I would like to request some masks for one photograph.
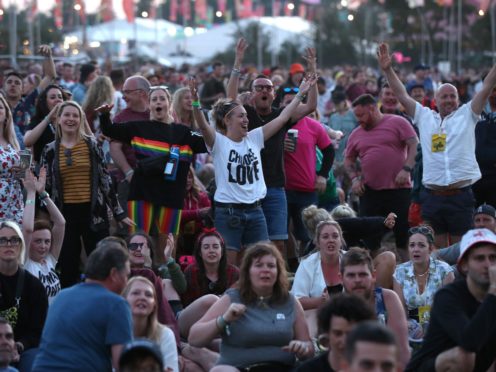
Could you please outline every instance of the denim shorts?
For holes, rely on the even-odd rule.
[[[266,196],[262,201],[262,206],[266,221],[269,238],[271,241],[284,240],[288,240],[287,221],[287,209],[286,194],[284,188],[268,187]]]
[[[261,207],[251,208],[247,209],[227,208],[215,206],[215,227],[224,239],[227,249],[239,252],[243,246],[243,249],[248,245],[261,241],[265,241],[269,240],[266,221]]]

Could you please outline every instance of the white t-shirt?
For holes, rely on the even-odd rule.
[[[172,368],[174,372],[179,372],[178,356],[175,337],[173,331],[169,328],[165,326],[161,326],[162,330],[159,345],[162,353],[164,366],[166,368]]]
[[[44,262],[42,263],[34,261],[28,258],[25,263],[23,268],[39,279],[45,288],[48,296],[49,304],[51,304],[56,295],[61,291],[60,279],[55,271],[55,268],[57,261],[53,255],[48,254]]]
[[[260,152],[264,147],[263,127],[259,127],[249,132],[247,136],[240,142],[236,142],[221,134],[216,132],[215,142],[212,150],[213,162],[215,169],[215,179],[217,188],[215,193],[214,200],[218,202],[227,203],[241,203],[250,204],[264,198],[266,194],[266,187],[263,174]]]

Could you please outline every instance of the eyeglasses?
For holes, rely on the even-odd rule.
[[[72,158],[72,150],[70,149],[65,149],[64,152],[64,154],[66,158],[66,166],[72,166],[73,163]]]
[[[256,85],[252,87],[258,92],[263,92],[261,91],[266,90],[267,92],[271,92],[272,91],[274,87],[271,85]]]
[[[285,87],[287,88],[283,88],[284,93],[293,93],[297,94],[299,92],[299,88],[297,87]]]
[[[10,239],[6,237],[0,237],[0,246],[4,247],[9,245],[12,246],[18,246],[20,245],[22,241],[21,238],[17,237],[18,236],[14,236],[10,238]]]
[[[141,242],[143,243],[129,243],[128,245],[128,249],[132,251],[139,249],[137,248],[142,249],[142,248],[145,243]]]
[[[434,236],[433,238],[434,233],[432,229],[426,226],[416,226],[418,227],[413,227],[408,230],[409,237],[410,236],[411,236],[418,233],[423,235],[426,236],[432,243],[434,240]]]

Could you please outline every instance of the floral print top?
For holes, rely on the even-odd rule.
[[[20,165],[20,157],[15,149],[10,144],[5,146],[0,145],[0,219],[5,219],[12,220],[20,224],[22,223],[22,218],[24,206],[23,200],[22,189],[20,181],[14,177],[13,167]]]
[[[416,280],[412,261],[405,262],[397,266],[393,277],[402,286],[406,307],[410,310],[415,309],[421,306],[432,306],[434,295],[438,289],[443,286],[443,281],[448,274],[454,270],[448,263],[430,258],[429,267],[429,274],[425,288],[422,294],[419,293],[419,288]]]

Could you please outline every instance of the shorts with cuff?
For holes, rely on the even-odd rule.
[[[215,220],[214,224],[216,229],[222,236],[225,242],[227,249],[239,252],[248,245],[256,243],[260,241],[268,241],[269,239],[265,217],[261,206],[243,209],[239,208],[220,207],[216,204],[215,211]]]
[[[266,195],[262,202],[262,208],[265,216],[269,238],[272,241],[288,240],[287,217],[287,207],[286,194],[284,188],[280,187],[268,187]]]

